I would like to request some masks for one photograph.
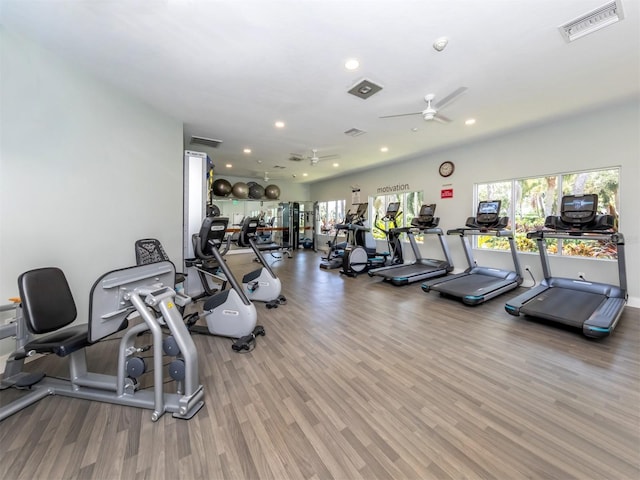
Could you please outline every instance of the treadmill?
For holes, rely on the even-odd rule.
[[[563,196],[561,204],[561,216],[547,216],[544,230],[528,232],[527,237],[536,240],[543,271],[544,279],[539,285],[512,299],[505,306],[506,311],[515,316],[523,314],[544,319],[582,329],[583,334],[588,337],[599,338],[609,335],[614,329],[622,313],[628,298],[624,246],[624,238],[622,234],[614,230],[615,218],[610,215],[597,215],[598,196],[593,194]],[[576,279],[553,277],[551,273],[546,244],[546,238],[561,239],[602,241],[616,243],[619,280],[619,286],[588,281],[583,278]]]
[[[518,287],[523,281],[514,238],[512,231],[506,229],[510,217],[500,217],[501,200],[479,201],[476,217],[468,217],[465,227],[447,231],[447,235],[459,235],[461,240],[469,267],[464,272],[429,281],[422,284],[422,291],[427,292],[433,290],[452,297],[461,299],[466,305],[477,305]],[[511,253],[514,266],[514,271],[495,268],[477,266],[472,253],[469,237],[487,235],[507,238]]]
[[[385,281],[398,287],[426,279],[445,275],[453,270],[453,265],[448,247],[444,237],[442,229],[437,227],[439,223],[439,217],[434,217],[436,204],[422,205],[419,215],[412,220],[412,226],[393,229],[395,234],[406,233],[416,260],[411,263],[398,264],[372,269],[368,271],[369,276],[380,276]],[[439,241],[446,260],[423,258],[415,238],[416,233],[437,235]]]

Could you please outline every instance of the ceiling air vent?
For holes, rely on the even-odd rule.
[[[560,32],[567,42],[571,42],[591,33],[613,24],[623,19],[624,15],[621,4],[621,0],[616,0],[610,2],[559,27]]]
[[[382,89],[382,87],[366,79],[363,79],[358,83],[351,88],[348,92],[349,93],[363,99],[367,99]]]
[[[357,128],[352,128],[344,132],[347,135],[352,137],[356,137],[365,134],[366,132]]]
[[[222,140],[213,139],[195,136],[192,136],[190,140],[190,144],[197,144],[207,146],[214,148],[218,148],[222,143]]]

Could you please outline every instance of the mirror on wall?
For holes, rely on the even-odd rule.
[[[309,202],[284,202],[276,200],[260,200],[221,198],[213,197],[211,204],[219,209],[220,215],[229,218],[229,230],[240,228],[245,217],[249,216],[260,218],[262,237],[279,244],[288,249],[296,249],[300,247],[311,248],[314,237],[313,230],[313,204]]]

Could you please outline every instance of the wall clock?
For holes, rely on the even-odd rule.
[[[439,170],[439,174],[443,177],[448,177],[452,175],[454,171],[455,167],[454,163],[450,161],[445,161],[440,165]]]

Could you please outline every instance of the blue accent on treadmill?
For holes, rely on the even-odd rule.
[[[505,309],[513,311],[516,311],[516,308],[510,305],[506,304],[505,307]]]
[[[394,280],[408,280],[408,277],[394,277]]]
[[[592,331],[605,332],[610,332],[611,330],[610,328],[598,327],[594,327],[588,326],[587,328]]]
[[[470,299],[480,300],[484,298],[484,296],[482,295],[466,295],[465,298]]]

